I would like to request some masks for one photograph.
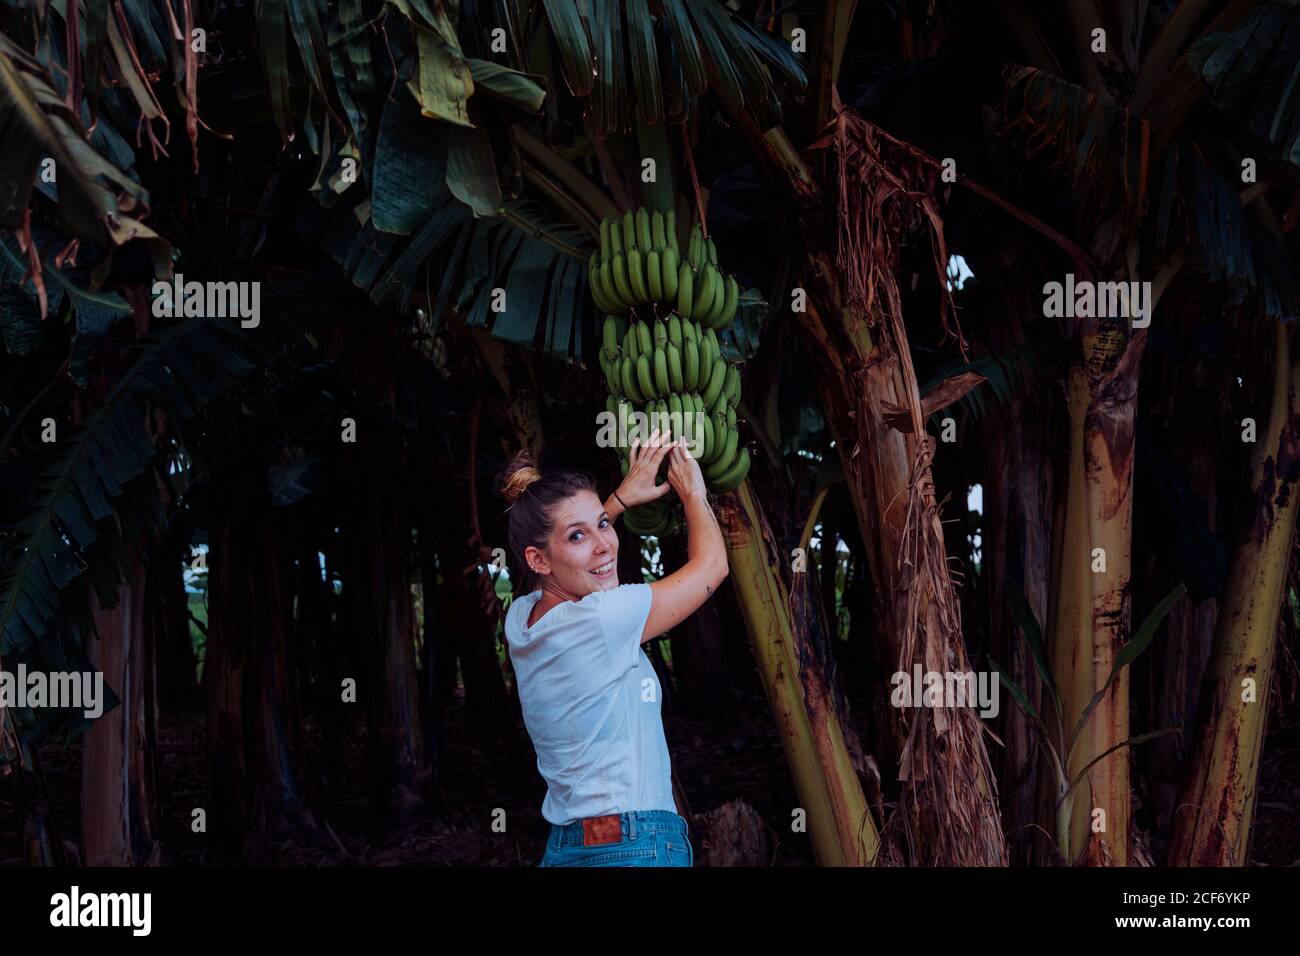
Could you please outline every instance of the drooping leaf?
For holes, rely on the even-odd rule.
[[[39,62],[0,34],[0,164],[7,174],[0,178],[0,225],[15,229],[22,221],[42,159],[52,159],[58,192],[57,216],[65,232],[87,241],[120,243],[136,237],[155,237],[155,233],[124,212],[117,201],[117,192],[129,196],[133,206],[147,207],[148,195],[139,184],[104,159],[86,140],[78,118],[70,112]]]
[[[552,36],[560,52],[561,63],[567,85],[575,96],[586,96],[591,93],[594,81],[592,49],[586,28],[578,11],[578,5],[570,0],[543,0]]]
[[[433,31],[415,28],[419,60],[417,76],[408,84],[417,101],[424,116],[471,128],[467,102],[475,89],[469,62],[461,55],[458,48],[453,48]]]
[[[63,275],[62,271],[48,263],[43,270],[48,281],[61,287],[67,294],[72,307],[75,327],[68,373],[78,385],[84,388],[88,381],[88,364],[91,350],[97,342],[104,338],[117,322],[133,314],[133,309],[122,296],[115,292],[94,292],[80,286]]]
[[[539,112],[544,102],[546,94],[543,76],[520,72],[487,60],[471,59],[469,63],[475,89],[492,94],[522,109],[532,112]]]
[[[687,90],[693,95],[699,96],[707,90],[707,77],[698,40],[687,15],[683,0],[663,0],[664,19],[671,34],[675,54],[684,75]]]
[[[652,126],[661,125],[663,121],[663,113],[658,56],[653,25],[647,0],[626,0],[628,34],[631,57],[633,88],[637,97],[641,117],[645,123]]]
[[[407,236],[425,221],[436,206],[446,177],[447,161],[447,127],[424,119],[417,104],[405,88],[397,86],[384,106],[376,148],[371,199],[371,215],[376,230]]]
[[[452,125],[448,131],[448,150],[446,183],[453,195],[481,216],[495,216],[501,208],[502,196],[492,149],[485,130]]]

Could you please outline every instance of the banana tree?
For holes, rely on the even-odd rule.
[[[1069,863],[1125,865],[1131,857],[1130,822],[1129,716],[1128,684],[1107,678],[1130,644],[1132,485],[1136,451],[1134,421],[1145,334],[1135,329],[1150,322],[1162,295],[1175,283],[1210,279],[1248,286],[1258,315],[1275,316],[1294,308],[1294,279],[1285,263],[1282,235],[1266,198],[1236,196],[1244,167],[1236,148],[1196,135],[1207,126],[1186,122],[1205,96],[1217,107],[1231,106],[1217,91],[1239,91],[1250,78],[1284,71],[1285,46],[1243,44],[1249,38],[1273,37],[1291,16],[1285,5],[1236,1],[1215,12],[1204,3],[1184,2],[1152,31],[1141,30],[1144,5],[1084,14],[1081,4],[1069,6],[1064,40],[1073,50],[1054,49],[1022,4],[999,5],[1031,66],[1007,69],[1002,114],[1015,144],[1031,157],[1042,152],[1067,172],[1072,187],[1073,231],[1057,238],[1079,282],[1147,282],[1151,292],[1145,311],[1072,321],[1067,328],[1075,355],[1067,376],[1068,462],[1058,500],[1049,623],[1051,674],[1062,695],[1064,728],[1075,724],[1104,686],[1109,688],[1091,715],[1090,739],[1073,753],[1070,776],[1089,766],[1090,801],[1076,801],[1061,851]],[[1043,767],[1044,827],[1051,819],[1051,771]],[[1280,109],[1275,88],[1265,84],[1258,108]],[[1065,78],[1072,53],[1078,68],[1076,85]],[[1003,150],[1004,162],[1018,164],[1014,152]],[[1261,156],[1273,176],[1280,168]]]

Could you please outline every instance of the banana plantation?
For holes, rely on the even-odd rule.
[[[1300,4],[1289,0],[185,0],[8,0],[0,9],[0,855],[6,865],[340,864],[535,865],[547,835],[538,770],[502,630],[512,596],[504,510],[492,483],[516,451],[590,474],[606,496],[629,470],[628,441],[663,422],[692,443],[726,544],[730,575],[697,613],[644,647],[660,679],[675,798],[702,866],[1286,866],[1300,859],[1300,566],[1294,544],[1300,460],[1300,101]],[[670,494],[617,520],[619,582],[655,581],[688,561],[686,520]]]

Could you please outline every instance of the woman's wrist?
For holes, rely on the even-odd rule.
[[[615,519],[627,509],[627,506],[619,496],[619,491],[617,488],[604,503],[604,508],[611,520]]]

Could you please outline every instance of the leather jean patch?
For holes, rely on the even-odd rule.
[[[583,845],[588,846],[595,846],[618,842],[622,839],[621,820],[617,814],[587,818],[583,819]]]

